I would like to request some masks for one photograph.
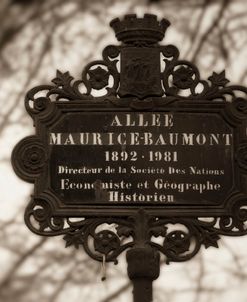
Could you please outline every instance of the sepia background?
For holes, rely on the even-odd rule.
[[[101,58],[101,52],[106,45],[117,43],[113,32],[108,25],[111,19],[130,13],[137,13],[139,17],[146,13],[152,13],[168,19],[172,24],[163,43],[176,45],[180,50],[182,58],[194,62],[200,69],[202,78],[207,79],[213,71],[220,72],[226,68],[226,76],[231,82],[247,86],[247,0],[81,0],[0,0],[0,167],[0,302],[77,302],[81,301],[104,302],[123,302],[132,301],[131,285],[127,278],[125,256],[120,257],[119,265],[107,264],[107,281],[101,283],[101,264],[90,259],[82,249],[64,248],[65,242],[60,238],[45,238],[34,235],[25,227],[23,219],[24,209],[28,202],[33,186],[18,179],[12,170],[10,162],[11,151],[16,143],[24,137],[34,133],[31,119],[24,109],[24,93],[35,85],[49,84],[56,74],[56,70],[68,71],[76,78],[80,78],[83,67],[90,61]],[[247,236],[240,238],[223,238],[219,243],[220,249],[202,249],[194,259],[185,263],[172,263],[168,266],[163,261],[160,278],[154,282],[154,302],[247,302]]]

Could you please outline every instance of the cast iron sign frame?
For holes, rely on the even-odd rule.
[[[237,236],[246,235],[247,205],[246,179],[247,169],[247,139],[246,135],[247,121],[246,88],[238,85],[229,85],[224,72],[215,73],[206,81],[201,79],[197,67],[189,61],[179,60],[179,51],[174,45],[162,46],[156,43],[162,39],[169,24],[167,20],[158,21],[156,16],[147,14],[142,18],[138,18],[134,15],[127,15],[121,22],[118,18],[111,22],[117,37],[123,44],[119,46],[108,45],[103,52],[103,60],[95,61],[86,66],[80,80],[75,81],[68,72],[64,73],[58,71],[52,85],[44,85],[33,88],[26,94],[25,107],[34,122],[36,134],[23,139],[15,148],[12,155],[12,164],[17,175],[26,181],[34,183],[34,193],[25,213],[25,221],[30,230],[38,235],[49,236],[63,235],[67,246],[83,247],[92,258],[99,261],[116,261],[119,254],[128,248],[129,275],[131,279],[136,280],[141,277],[147,278],[150,282],[159,276],[159,251],[165,255],[167,264],[172,261],[178,262],[189,260],[199,251],[201,245],[218,247],[220,235]],[[50,175],[46,174],[49,161],[49,148],[47,140],[47,132],[51,126],[59,121],[68,111],[77,112],[161,112],[180,112],[184,114],[203,113],[218,115],[233,131],[233,180],[235,188],[220,206],[212,207],[198,206],[194,208],[188,205],[147,205],[107,206],[106,204],[91,206],[79,204],[70,206],[64,205],[49,187]],[[142,294],[142,290],[134,283],[134,295],[137,302]],[[98,230],[102,224],[114,225],[114,228]],[[104,91],[103,96],[95,96],[95,90]],[[164,237],[162,243],[155,242],[154,237]],[[165,65],[160,71],[160,55]],[[151,300],[150,293],[146,297],[147,301]],[[121,65],[121,73],[119,69],[119,61]],[[141,266],[147,268],[140,271]],[[84,86],[84,93],[80,89]],[[93,248],[90,244],[93,240]],[[172,230],[169,225],[173,225]]]

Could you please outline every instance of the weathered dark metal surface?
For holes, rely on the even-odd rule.
[[[234,130],[230,124],[224,121],[222,114],[223,109],[213,108],[207,112],[191,112],[195,109],[191,107],[188,118],[188,111],[181,111],[168,106],[165,111],[143,113],[114,111],[115,112],[77,112],[72,105],[55,125],[50,127],[45,140],[47,147],[51,149],[47,166],[46,175],[39,180],[37,185],[38,194],[49,188],[64,205],[104,205],[104,209],[113,205],[123,208],[143,205],[153,206],[157,209],[169,205],[169,211],[179,205],[181,210],[185,208],[194,214],[203,206],[213,209],[212,213],[230,199],[233,191],[238,189],[237,175],[239,171],[234,172]]]
[[[36,134],[23,139],[15,148],[12,155],[12,163],[17,174],[26,181],[34,183],[34,193],[25,213],[25,222],[34,233],[46,236],[64,235],[66,246],[83,246],[86,252],[96,260],[116,261],[119,254],[128,248],[129,274],[135,285],[134,294],[136,301],[140,301],[140,287],[145,283],[148,288],[147,302],[152,300],[151,283],[158,275],[158,264],[154,266],[154,271],[148,269],[153,261],[158,263],[158,251],[166,256],[167,262],[189,260],[197,253],[202,245],[217,247],[221,235],[238,236],[246,234],[247,206],[246,178],[247,170],[247,104],[247,88],[230,84],[224,71],[212,74],[207,81],[201,79],[197,67],[190,62],[179,59],[179,51],[174,45],[158,45],[170,23],[166,20],[158,21],[156,16],[148,15],[138,19],[135,15],[128,15],[122,21],[115,19],[111,24],[121,45],[105,47],[102,60],[92,62],[85,67],[81,79],[75,81],[69,74],[58,71],[52,85],[44,85],[33,88],[27,94],[25,101],[26,109],[34,121]],[[153,255],[141,274],[139,261],[144,263],[148,253]],[[132,254],[142,253],[138,260]],[[111,225],[109,229],[101,226],[106,224]],[[154,238],[163,237],[162,241]]]

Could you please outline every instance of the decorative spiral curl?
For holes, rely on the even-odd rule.
[[[17,175],[21,178],[27,181],[32,183],[39,176],[42,171],[44,166],[47,159],[47,155],[44,146],[40,140],[35,136],[30,136],[25,138],[18,143],[14,149],[12,153],[12,159],[11,157],[13,167]]]

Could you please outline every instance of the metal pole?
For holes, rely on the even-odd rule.
[[[129,278],[132,280],[133,286],[133,302],[153,302],[152,284],[153,280],[157,279],[159,275],[160,271],[160,256],[158,252],[154,250],[149,246],[145,246],[141,247],[135,247],[127,252],[128,274]]]

